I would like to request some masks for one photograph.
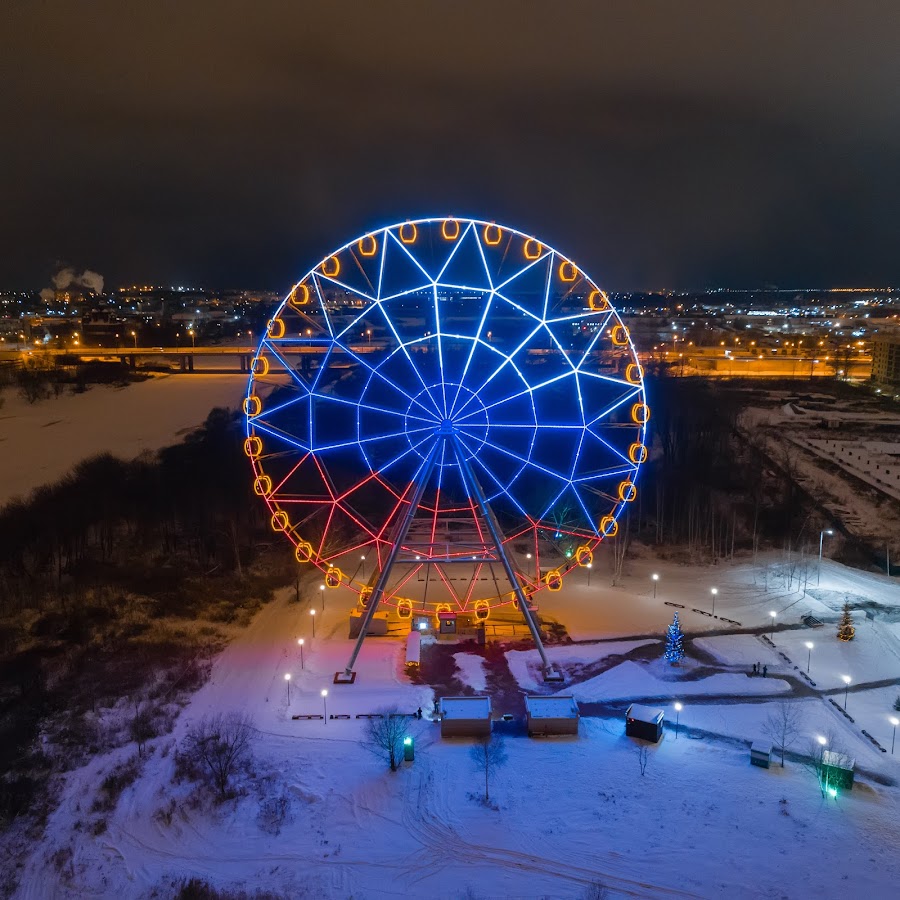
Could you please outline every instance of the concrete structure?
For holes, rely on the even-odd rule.
[[[556,695],[554,696],[526,696],[525,700],[528,735],[536,735],[577,734],[580,716],[578,705],[571,695]]]
[[[491,701],[489,696],[462,696],[441,698],[438,706],[441,722],[441,737],[485,737],[491,734]]]
[[[769,768],[771,759],[772,748],[772,743],[760,740],[752,742],[750,750],[750,758],[751,764],[761,767]]]
[[[369,623],[367,635],[386,635],[388,632],[388,612],[381,611],[375,613]],[[349,626],[349,637],[352,639],[358,637],[362,624],[363,614],[353,609],[350,615]]]
[[[663,710],[644,706],[637,704],[632,704],[626,712],[626,726],[625,731],[627,736],[634,737],[655,743],[660,739],[663,729],[664,714]]]

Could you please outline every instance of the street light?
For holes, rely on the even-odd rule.
[[[849,687],[852,679],[849,675],[845,675],[841,677],[845,684],[845,690],[844,707],[845,713],[847,708],[847,699]]]
[[[363,578],[365,578],[365,564],[366,556],[362,554],[361,558],[362,572]]]
[[[288,707],[290,704],[290,683],[291,677],[290,673],[285,673],[284,678],[286,682],[287,686],[287,697]]]
[[[657,593],[657,589],[659,578],[659,574],[653,573],[651,576],[653,583],[653,596],[656,600]]]
[[[823,736],[817,734],[816,740],[823,749],[821,758],[819,761],[821,765],[820,780],[823,771],[825,775],[824,795],[836,796],[836,792],[832,793],[829,787],[829,775],[830,771],[829,767],[824,764],[824,749],[827,745],[827,739]]]
[[[191,337],[192,341],[192,349],[195,349],[195,333],[192,327],[188,332]]]
[[[715,616],[715,605],[716,597],[718,593],[718,589],[715,587],[711,588],[712,602],[712,615]]]
[[[777,613],[774,611],[770,611],[769,615],[771,616],[772,621],[770,633],[770,640],[774,643],[774,630]]]
[[[325,585],[321,584],[319,589],[321,594],[322,600],[322,607],[323,613],[325,608]]]
[[[896,734],[896,728],[900,723],[900,719],[892,716],[889,720],[893,727],[892,742],[892,747],[891,752],[893,756],[894,753],[895,742]]]
[[[328,718],[327,709],[327,697],[328,693],[327,689],[321,689],[321,695],[323,700],[324,716],[325,724],[327,725]]]
[[[310,609],[310,615],[312,618],[312,637],[315,638],[315,609]]]
[[[674,702],[674,708],[676,712],[676,727],[675,731],[676,735],[676,741],[678,736],[679,726],[680,713],[683,708],[682,703],[678,702]]]
[[[808,664],[807,669],[808,675],[810,671],[811,651],[814,647],[814,643],[809,641],[804,643],[808,651]]]
[[[305,669],[304,660],[304,654],[303,650],[304,644],[304,639],[299,637],[298,641],[298,645],[300,649],[301,669]]]
[[[137,338],[136,331],[131,331],[131,336],[133,337],[134,343],[134,348],[137,349]]]
[[[820,531],[819,553],[818,557],[817,576],[817,587],[820,582],[821,567],[823,550],[823,545],[824,535],[832,536],[834,533],[832,529],[825,529]]]
[[[586,565],[587,573],[588,579],[587,577],[587,582],[588,586],[590,586],[590,582],[592,566],[592,563],[587,563]]]

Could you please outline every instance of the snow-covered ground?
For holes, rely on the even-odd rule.
[[[236,373],[157,376],[125,387],[93,386],[83,394],[66,394],[30,405],[11,388],[3,392],[0,408],[0,504],[64,476],[82,459],[104,452],[130,459],[147,450],[155,450],[174,443],[203,423],[214,406],[239,408],[246,388],[247,376]]]
[[[315,639],[308,608],[290,602],[289,592],[267,607],[218,659],[209,683],[197,693],[170,737],[159,739],[138,780],[125,791],[98,836],[91,805],[103,775],[135,750],[125,747],[70,774],[60,804],[20,878],[21,900],[85,897],[146,898],[155,887],[194,875],[217,885],[273,890],[290,897],[583,897],[586,886],[599,881],[615,896],[895,898],[900,880],[900,756],[890,755],[890,705],[900,689],[900,640],[895,611],[882,610],[871,623],[858,614],[856,641],[838,643],[831,622],[818,629],[798,627],[807,610],[832,621],[846,594],[900,608],[896,585],[889,579],[825,563],[820,586],[806,594],[766,591],[760,568],[746,563],[701,570],[645,558],[632,561],[621,586],[612,590],[598,572],[590,587],[574,580],[552,599],[553,615],[577,623],[581,642],[548,648],[571,680],[558,690],[597,704],[654,698],[674,721],[673,700],[683,699],[677,736],[671,725],[660,745],[650,747],[646,775],[640,773],[636,749],[617,714],[585,715],[579,737],[531,739],[514,732],[505,739],[510,761],[493,775],[490,806],[479,801],[484,777],[474,769],[466,739],[443,740],[428,717],[434,695],[431,687],[412,684],[404,671],[404,641],[398,637],[366,640],[352,687],[332,684],[332,674],[344,666],[352,646],[345,632],[351,597],[336,589],[317,610]],[[205,713],[232,710],[249,712],[256,723],[256,783],[246,782],[247,794],[222,805],[193,801],[189,784],[172,784],[174,746]],[[782,697],[798,705],[805,720],[794,749],[802,753],[816,734],[828,734],[857,759],[859,771],[853,791],[825,801],[812,774],[796,760],[767,770],[750,767],[746,742],[760,736],[765,718]],[[416,760],[394,775],[362,745],[364,721],[354,717],[391,705],[427,716],[408,725],[416,740]],[[682,625],[696,644],[696,657],[676,669],[659,660],[662,633],[674,610],[665,603],[679,603]],[[526,649],[506,652],[511,674],[523,690],[550,690],[535,678],[537,654]],[[260,825],[261,797],[286,796],[289,812],[278,835]],[[476,653],[454,653],[461,681],[484,690],[486,661]],[[690,610],[707,606],[707,586],[718,586],[716,614],[741,622],[744,630]],[[849,722],[826,699],[843,702],[843,674],[850,674]],[[769,611],[777,611],[773,651],[760,636],[771,623]],[[347,719],[292,720],[291,715],[326,713],[351,716]],[[860,734],[863,727],[889,748],[883,754]],[[754,661],[769,666],[768,678],[749,677]],[[812,687],[797,672],[806,669],[809,640]],[[654,600],[650,572],[661,575]],[[296,638],[305,640],[302,669]]]

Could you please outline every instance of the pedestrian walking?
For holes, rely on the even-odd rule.
[[[755,677],[758,673],[758,663],[754,663],[752,668],[753,672],[753,674]]]
[[[763,668],[763,677],[767,677],[767,665],[764,665]]]

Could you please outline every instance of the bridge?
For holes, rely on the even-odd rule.
[[[695,348],[676,359],[672,353],[639,352],[639,359],[645,367],[653,362],[670,362],[676,374],[683,374],[686,366],[692,375],[707,378],[751,377],[804,379],[841,376],[846,379],[858,380],[870,378],[872,366],[871,356],[838,362],[824,357],[773,356],[763,357],[753,354],[725,352],[715,348]],[[14,364],[35,356],[87,362],[94,360],[117,360],[131,368],[138,368],[138,363],[174,366],[178,372],[232,372],[249,373],[256,350],[256,346],[224,346],[97,348],[81,346],[61,349],[40,347],[0,352],[0,361]],[[323,356],[328,348],[324,345],[297,344],[290,347],[290,355],[306,357],[310,364],[314,358]],[[347,345],[354,354],[362,355],[391,349],[386,340],[372,340]],[[527,352],[529,356],[544,356],[561,352],[554,349],[534,349]]]

